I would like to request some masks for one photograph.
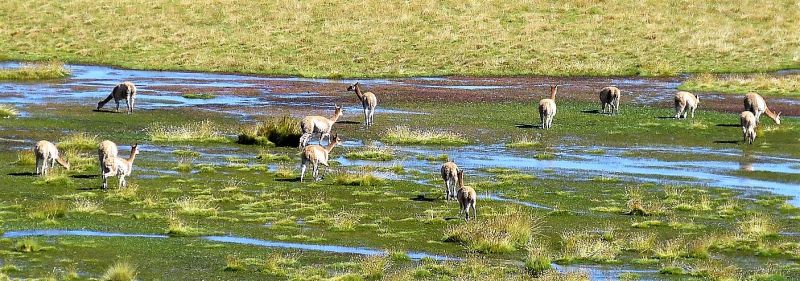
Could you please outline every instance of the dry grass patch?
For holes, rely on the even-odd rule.
[[[736,75],[726,75],[722,76],[709,74],[703,74],[692,77],[679,86],[679,89],[691,91],[709,91],[726,93],[743,94],[750,92],[757,92],[763,95],[796,96],[800,96],[800,74],[779,75],[779,76],[764,74]]]
[[[60,62],[53,61],[53,62],[24,63],[18,68],[14,68],[0,69],[0,80],[36,80],[55,79],[68,77],[70,75],[70,71]]]
[[[393,144],[416,145],[463,145],[469,143],[463,136],[447,131],[434,131],[430,130],[426,131],[418,130],[414,130],[404,126],[397,126],[386,131],[382,140],[387,143]]]
[[[19,112],[14,106],[5,104],[0,104],[0,118],[7,118],[16,116],[20,113]]]
[[[485,214],[472,222],[466,222],[448,227],[445,231],[445,242],[456,242],[464,245],[471,251],[486,253],[508,253],[526,245],[531,241],[538,232],[543,220],[540,217],[530,214],[517,207],[508,207],[503,212],[495,214]]]
[[[181,125],[169,125],[161,123],[156,123],[145,129],[145,130],[151,141],[162,142],[227,142],[230,140],[222,134],[216,124],[209,120],[205,120],[197,122],[188,123]]]

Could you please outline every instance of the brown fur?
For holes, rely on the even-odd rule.
[[[694,118],[694,114],[696,109],[699,105],[699,98],[697,95],[684,91],[680,91],[675,94],[674,100],[674,105],[676,113],[674,118],[686,118],[690,110],[691,112],[691,117]]]
[[[320,146],[325,136],[328,136],[330,141],[330,135],[332,127],[343,114],[343,110],[341,106],[335,105],[335,112],[331,119],[320,116],[306,116],[301,122],[301,127],[302,135],[300,139],[299,146],[301,148],[307,145],[311,137],[315,134],[320,134],[319,144]]]
[[[551,90],[551,97],[548,99],[544,99],[540,100],[538,108],[540,116],[540,120],[542,124],[542,129],[548,129],[552,127],[552,122],[557,110],[555,99],[558,88],[558,84],[553,86],[550,86]]]
[[[99,102],[98,101],[97,110],[99,110],[108,102],[112,99],[114,99],[116,106],[116,111],[119,112],[119,100],[126,100],[127,114],[131,114],[133,112],[134,108],[136,92],[137,92],[135,85],[131,82],[126,81],[117,85],[112,91],[110,95],[103,100]]]
[[[606,107],[608,104],[611,114],[614,115],[618,114],[619,107],[619,103],[621,98],[621,94],[620,90],[616,87],[604,87],[599,94],[601,105],[602,112],[605,113],[606,111]]]
[[[743,135],[743,142],[748,142],[746,143],[752,144],[756,137],[756,132],[757,120],[755,116],[751,111],[745,111],[740,114],[740,121],[742,129]]]
[[[102,164],[103,166],[102,181],[103,179],[102,188],[107,190],[107,182],[109,177],[118,176],[119,178],[118,188],[127,187],[126,177],[131,175],[134,161],[139,152],[138,144],[134,144],[131,148],[131,153],[127,159],[116,156],[117,157],[106,156]]]
[[[105,160],[110,157],[117,157],[118,151],[117,145],[113,142],[108,140],[104,140],[99,144],[98,149],[98,157],[101,173],[102,175]]]
[[[779,125],[781,121],[780,118],[781,112],[775,113],[768,108],[766,103],[762,96],[757,93],[751,92],[747,93],[744,99],[744,110],[748,111],[753,113],[755,117],[757,122],[760,122],[760,118],[761,114],[766,113],[775,123]]]
[[[473,218],[476,219],[477,217],[477,211],[476,207],[477,197],[476,191],[472,187],[464,185],[463,174],[463,170],[459,170],[457,175],[458,177],[458,184],[459,188],[457,194],[457,198],[460,206],[460,210],[459,214],[465,213],[465,220],[468,221],[470,220],[469,209],[472,208],[473,212]]]
[[[362,104],[364,112],[365,120],[365,124],[369,126],[373,124],[373,116],[375,109],[377,105],[377,100],[375,95],[371,92],[362,92],[360,85],[361,84],[357,82],[347,88],[348,91],[354,91]]]
[[[300,180],[303,181],[308,162],[311,163],[313,168],[312,175],[317,182],[321,179],[318,175],[319,163],[327,167],[328,166],[329,155],[333,148],[341,142],[341,139],[335,134],[328,145],[324,147],[319,145],[309,145],[304,147],[301,157],[301,171]]]
[[[70,164],[65,160],[60,157],[57,147],[52,143],[45,140],[41,140],[34,146],[33,150],[36,160],[36,173],[42,175],[47,175],[48,170],[53,167],[55,163],[59,163],[59,164],[67,169],[70,169]]]
[[[442,165],[440,170],[441,176],[445,183],[445,200],[452,200],[456,199],[457,190],[456,190],[458,178],[458,167],[453,161],[448,161]]]

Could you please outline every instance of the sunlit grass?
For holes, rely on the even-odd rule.
[[[156,123],[145,129],[145,130],[151,141],[162,142],[227,142],[230,140],[222,134],[216,124],[209,120],[205,120],[197,122],[188,123],[181,125],[168,125],[161,123]]]
[[[110,266],[102,276],[99,280],[108,281],[132,281],[136,279],[137,274],[137,270],[135,266],[127,262],[121,261]]]
[[[520,149],[525,148],[533,148],[540,147],[541,143],[537,140],[526,137],[522,137],[522,138],[515,139],[515,140],[505,145],[508,148]]]
[[[383,184],[385,181],[382,179],[373,175],[372,173],[358,173],[340,172],[335,174],[334,181],[336,184],[354,186],[373,186]]]
[[[394,159],[394,153],[391,149],[385,148],[381,148],[373,146],[366,146],[347,152],[344,156],[349,159],[365,160],[380,161],[389,161]]]
[[[74,133],[61,138],[57,144],[58,149],[62,151],[70,150],[74,150],[88,152],[96,152],[99,143],[97,135],[91,135],[87,133],[82,132],[80,133]]]
[[[763,214],[757,214],[749,217],[738,222],[738,228],[741,233],[750,238],[761,238],[778,235],[777,234],[780,228],[780,227],[771,217]]]
[[[179,215],[180,214],[195,216],[211,216],[216,215],[218,211],[216,207],[212,207],[208,201],[200,200],[196,198],[186,197],[181,197],[175,200],[174,205],[177,209]]]
[[[70,75],[70,71],[65,67],[62,62],[52,62],[23,63],[20,68],[6,68],[0,69],[0,80],[36,80],[55,79],[68,77]]]
[[[384,142],[392,144],[417,145],[463,145],[469,143],[463,136],[448,131],[418,130],[413,130],[404,126],[397,126],[386,131],[382,139]]]
[[[0,104],[0,118],[7,118],[17,116],[20,112],[13,106],[5,104]]]
[[[286,162],[291,161],[291,157],[287,155],[283,154],[275,154],[265,150],[260,150],[262,151],[259,151],[256,157],[260,162],[268,163],[277,162]]]
[[[487,218],[480,217],[476,220],[472,222],[467,222],[448,227],[445,231],[445,241],[464,244],[469,250],[484,253],[507,253],[512,252],[528,243],[538,231],[542,222],[541,218],[527,213],[518,208],[508,207],[501,213],[491,215],[487,214]]]
[[[183,98],[190,99],[212,99],[216,97],[216,95],[209,93],[186,93],[181,95]]]
[[[560,260],[561,262],[588,261],[599,262],[603,263],[614,262],[621,249],[618,245],[610,241],[608,241],[598,234],[585,231],[569,231],[562,234],[561,244],[562,250]]]
[[[17,161],[14,162],[14,164],[22,166],[35,166],[36,160],[33,151],[29,150],[25,150],[17,152]]]
[[[235,255],[227,255],[226,258],[226,266],[224,267],[224,271],[241,271],[245,270],[245,268],[243,264],[239,258]]]
[[[99,213],[103,213],[102,207],[100,202],[88,199],[76,199],[72,205],[71,212],[82,213],[92,214]]]
[[[763,95],[794,96],[800,96],[800,74],[791,74],[778,76],[762,74],[740,75],[727,75],[721,76],[709,74],[703,74],[692,77],[679,86],[679,89],[691,91],[709,91],[726,93],[743,94],[750,92],[757,92]]]

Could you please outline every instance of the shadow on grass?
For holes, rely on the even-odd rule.
[[[110,110],[104,109],[94,109],[91,111],[95,112],[108,113],[121,113],[121,111]]]
[[[582,113],[593,114],[601,114],[600,110],[596,109],[592,110],[581,110]],[[604,114],[606,113],[601,113],[603,114]]]
[[[655,117],[658,119],[675,119],[674,116],[658,116],[660,117]]]
[[[285,182],[300,182],[300,177],[295,177],[297,178],[275,178],[274,181]]]
[[[713,141],[713,143],[718,144],[738,144],[739,142],[739,140],[715,140],[717,141]]]
[[[438,200],[435,198],[426,198],[424,194],[420,194],[415,197],[409,198],[410,200],[420,202],[432,202]]]
[[[739,124],[718,124],[715,126],[722,127],[741,127],[741,125]]]
[[[101,190],[103,190],[102,187],[103,186],[96,186],[94,187],[84,187],[78,188],[75,190],[82,191]],[[111,189],[110,187],[109,189]]]
[[[542,125],[540,124],[537,125],[533,124],[516,124],[515,127],[520,128],[542,128]]]
[[[36,176],[37,174],[30,172],[19,172],[15,173],[10,173],[6,175],[13,176]]]
[[[337,121],[336,124],[362,124],[362,122],[356,121],[347,121],[343,120],[341,121]]]
[[[72,175],[71,178],[80,179],[87,179],[98,178],[101,176],[97,175]]]

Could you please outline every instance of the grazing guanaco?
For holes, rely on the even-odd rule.
[[[361,103],[364,111],[365,121],[365,125],[369,126],[373,124],[373,116],[375,109],[377,105],[377,100],[375,95],[371,92],[362,92],[360,83],[356,82],[347,88],[347,91],[354,91]]]
[[[33,149],[34,154],[36,159],[36,174],[46,176],[49,169],[50,168],[54,167],[56,162],[67,169],[69,169],[70,165],[67,161],[60,157],[57,147],[52,143],[46,140],[42,140],[37,142]]]
[[[458,178],[458,184],[459,188],[457,194],[457,198],[460,205],[460,210],[459,215],[465,212],[465,220],[468,221],[470,220],[469,211],[470,207],[473,211],[473,218],[476,219],[477,217],[477,211],[476,207],[477,195],[475,191],[472,187],[464,185],[463,178],[463,170],[458,170],[457,176]]]
[[[555,97],[558,89],[558,85],[550,86],[551,91],[551,95],[549,99],[544,99],[540,100],[538,108],[543,129],[548,129],[552,127],[553,118],[556,114],[557,109],[555,101]]]
[[[127,187],[127,182],[125,177],[130,176],[132,171],[134,159],[139,153],[138,144],[134,144],[131,148],[130,156],[126,159],[118,156],[112,157],[109,156],[105,157],[103,164],[103,169],[102,180],[103,178],[102,188],[107,190],[107,181],[109,177],[118,176],[119,178],[118,188]]]
[[[606,113],[606,106],[608,105],[611,114],[614,115],[618,114],[619,107],[619,103],[621,98],[621,92],[617,87],[609,86],[610,87],[605,87],[600,91],[599,96],[603,114]]]
[[[740,114],[740,120],[742,128],[743,136],[743,142],[748,142],[746,143],[752,144],[756,137],[756,131],[757,119],[753,113],[749,111],[745,111]]]
[[[697,95],[684,91],[680,91],[675,94],[674,100],[674,105],[676,113],[674,118],[686,118],[688,111],[691,111],[691,117],[694,118],[695,111],[699,104],[699,98]]]
[[[458,172],[458,167],[453,161],[448,161],[442,165],[440,170],[441,176],[445,183],[445,200],[457,199],[456,198],[457,189],[456,191]]]
[[[116,111],[119,112],[119,100],[126,100],[127,110],[127,114],[131,114],[133,112],[135,100],[136,93],[136,89],[135,85],[131,82],[126,81],[115,86],[111,93],[103,100],[99,102],[98,101],[97,110],[99,110],[108,102],[112,99],[114,99],[116,106]]]
[[[301,135],[299,146],[301,148],[307,145],[311,137],[315,134],[320,134],[319,144],[321,145],[324,138],[326,135],[329,139],[333,124],[343,115],[343,110],[341,106],[335,105],[335,111],[333,117],[330,119],[320,116],[307,116],[302,120],[301,124],[302,137]]]
[[[113,142],[108,140],[104,140],[99,144],[98,149],[98,157],[100,170],[102,175],[104,168],[104,162],[107,157],[117,157],[118,151],[117,145]]]
[[[760,118],[761,114],[766,113],[769,117],[773,119],[776,124],[780,125],[780,118],[781,112],[775,113],[768,108],[765,101],[762,96],[753,92],[749,92],[751,93],[747,93],[744,99],[744,110],[751,112],[755,115],[756,122],[760,122]]]
[[[338,136],[334,134],[332,139],[328,145],[324,147],[319,145],[309,145],[304,147],[301,157],[301,170],[300,181],[303,182],[305,173],[308,163],[311,163],[313,168],[312,175],[315,181],[319,181],[321,179],[318,174],[319,164],[329,167],[328,161],[329,155],[333,148],[341,142],[341,140]]]

